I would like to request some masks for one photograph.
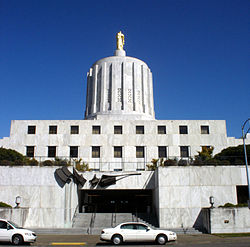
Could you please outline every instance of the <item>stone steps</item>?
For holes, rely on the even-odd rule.
[[[114,214],[110,213],[77,213],[73,220],[72,229],[76,229],[76,231],[80,231],[84,234],[100,234],[102,229],[107,228],[114,227],[119,224],[125,222],[140,222],[144,223],[148,225],[154,229],[158,229],[157,224],[156,215],[151,215],[144,213],[137,213],[137,217],[130,213],[118,213]],[[176,228],[174,229],[167,229],[173,231],[179,234],[202,234],[193,228]]]

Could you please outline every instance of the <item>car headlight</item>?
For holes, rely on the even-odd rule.
[[[32,236],[32,233],[25,233],[25,235],[30,236]]]
[[[170,235],[174,235],[173,236],[177,234],[173,232],[171,232]]]

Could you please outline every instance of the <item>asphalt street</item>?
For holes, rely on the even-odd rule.
[[[250,247],[250,236],[244,237],[221,237],[212,235],[204,234],[198,235],[178,235],[178,240],[174,242],[170,242],[165,245],[167,246],[171,246],[200,247]],[[59,247],[66,246],[90,246],[88,247],[99,246],[101,247],[110,246],[113,244],[105,242],[99,240],[99,235],[48,235],[42,234],[44,235],[38,235],[37,242],[30,245],[31,246],[55,246]],[[126,243],[121,246],[127,246],[131,247],[136,246],[136,247],[141,246],[139,247],[145,246],[149,247],[150,246],[160,246],[153,243]],[[0,244],[0,246],[10,246],[12,245],[6,244]],[[28,246],[27,244],[22,246]]]

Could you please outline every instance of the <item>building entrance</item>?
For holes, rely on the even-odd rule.
[[[79,204],[79,212],[82,213],[84,212],[89,213],[95,212],[98,213],[144,213],[152,211],[152,190],[83,190],[80,191]]]

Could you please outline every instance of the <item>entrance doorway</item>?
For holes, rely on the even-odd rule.
[[[80,191],[79,206],[79,212],[91,213],[95,212],[96,213],[149,213],[152,209],[152,190],[82,190]]]

